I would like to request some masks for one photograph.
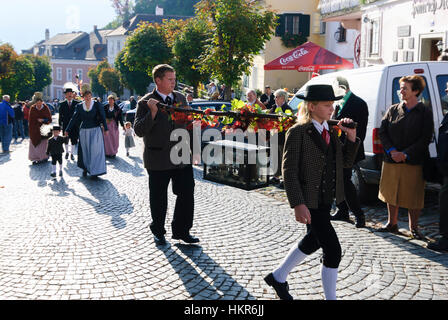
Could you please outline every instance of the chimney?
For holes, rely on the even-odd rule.
[[[49,29],[46,29],[45,32],[45,39],[47,42],[50,38],[50,33]]]
[[[94,32],[97,32],[98,28],[97,29],[97,25],[94,25]]]
[[[163,8],[156,6],[156,10],[155,14],[158,16],[162,16],[164,15],[164,11]]]

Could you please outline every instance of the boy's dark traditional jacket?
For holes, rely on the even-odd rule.
[[[64,153],[64,149],[63,145],[64,143],[68,143],[68,137],[66,137],[58,136],[57,138],[53,137],[52,137],[49,139],[48,140],[47,155],[55,155],[62,154]]]

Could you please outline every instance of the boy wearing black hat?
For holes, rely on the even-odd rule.
[[[56,178],[56,163],[58,162],[60,166],[59,172],[59,176],[62,176],[62,154],[64,153],[64,149],[63,144],[68,142],[69,137],[63,137],[59,135],[61,130],[60,126],[53,126],[52,131],[53,135],[48,141],[48,145],[46,153],[47,155],[51,156],[52,166],[52,171],[51,176]]]
[[[335,300],[338,269],[342,253],[341,247],[336,233],[330,222],[330,212],[333,201],[336,197],[336,203],[342,202],[344,198],[343,167],[350,167],[354,160],[360,142],[356,135],[356,129],[347,127],[353,120],[346,118],[339,120],[337,128],[330,127],[327,122],[334,111],[333,102],[342,98],[335,96],[332,85],[309,85],[304,95],[297,96],[305,101],[301,108],[296,124],[287,131],[283,154],[282,169],[285,189],[290,205],[294,210],[296,221],[306,224],[307,233],[298,244],[294,245],[276,269],[265,277],[266,284],[273,287],[280,299],[287,300],[292,300],[286,279],[291,270],[308,256],[322,247],[323,253],[321,272],[323,288],[327,300]],[[338,136],[338,129],[346,133],[346,141],[343,145]]]

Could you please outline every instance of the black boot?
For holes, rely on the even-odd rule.
[[[365,215],[363,214],[357,214],[359,215],[355,215],[356,222],[355,226],[357,227],[355,228],[364,228],[365,226]]]

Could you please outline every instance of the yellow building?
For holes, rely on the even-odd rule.
[[[273,90],[281,88],[288,88],[288,92],[293,92],[294,88],[299,88],[309,79],[309,72],[304,72],[280,70],[264,71],[264,65],[293,49],[285,47],[282,42],[281,36],[286,31],[295,34],[301,33],[305,34],[309,34],[308,40],[317,44],[323,47],[325,46],[325,34],[324,25],[321,21],[321,17],[317,8],[319,1],[317,0],[298,1],[286,0],[266,0],[261,2],[266,7],[271,9],[279,15],[280,24],[277,28],[276,35],[271,38],[265,45],[265,50],[255,57],[253,66],[249,75],[243,76],[243,86],[245,90],[252,89],[257,89],[264,90],[265,85],[270,85]]]

